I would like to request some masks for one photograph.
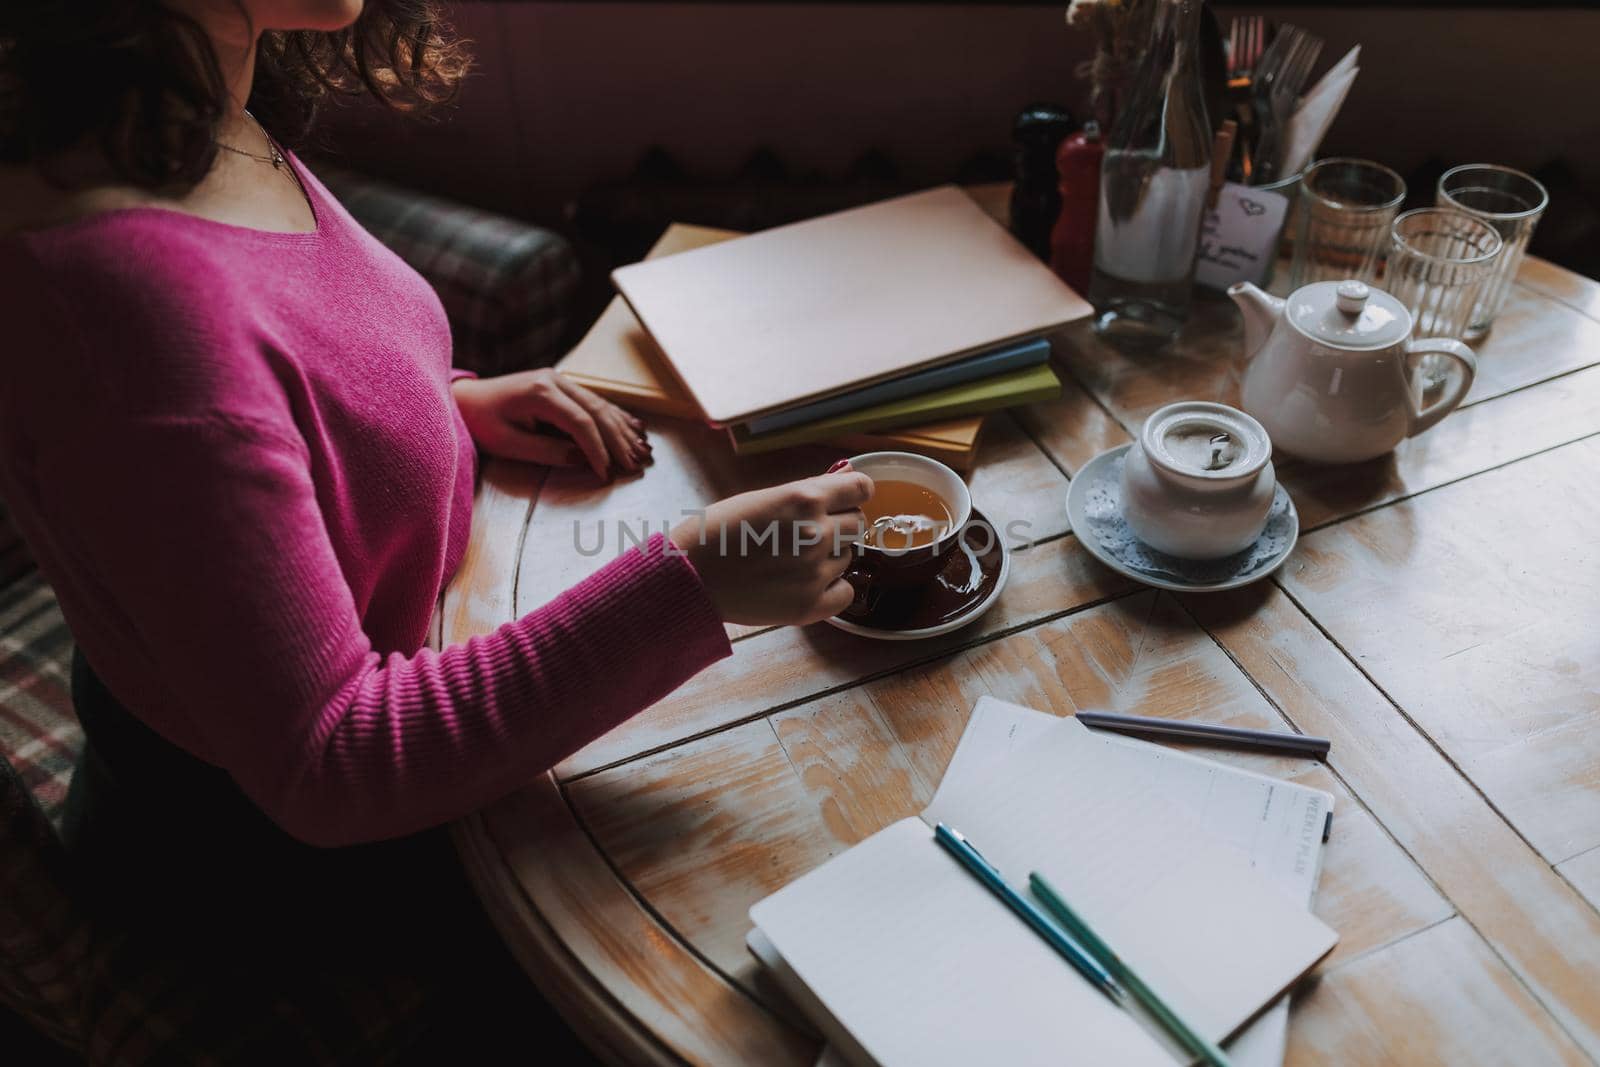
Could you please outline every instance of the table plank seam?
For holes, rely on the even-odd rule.
[[[871,714],[898,751],[903,755],[907,755],[899,737],[895,732],[867,688],[863,686],[857,695],[865,701]],[[774,720],[780,711],[763,716],[798,783],[804,788],[804,775],[778,729]],[[928,785],[913,761],[907,757],[908,770],[915,780],[926,788]]]
[[[617,884],[651,920],[654,924],[704,967],[758,1009],[772,1015],[782,1023],[792,1027],[793,1023],[786,1014],[776,1011],[735,978],[727,973],[676,928],[625,876],[609,853],[604,849],[579,809],[572,801],[565,784],[557,781],[559,794],[575,824]]]
[[[1513,386],[1495,394],[1464,402],[1455,410],[1459,411],[1478,407],[1484,404],[1503,399],[1543,385],[1592,370],[1600,364],[1600,360],[1587,364],[1568,368],[1545,377]]]
[[[1384,687],[1334,636],[1274,574],[1272,581],[1288,600],[1318,631],[1382,698],[1427,744],[1471,790],[1515,835],[1541,863],[1550,866],[1547,860],[1464,769],[1436,740]]]
[[[1329,966],[1317,966],[1308,977],[1311,984],[1326,977],[1337,974],[1355,963],[1367,960],[1378,954],[1389,951],[1415,937],[1426,933],[1440,926],[1458,919],[1466,920],[1458,911],[1452,910],[1450,914],[1426,923],[1389,940],[1372,946],[1338,961]],[[1474,933],[1485,946],[1493,948],[1474,928]]]
[[[1438,921],[1443,922],[1460,913],[1454,902],[1417,856],[1395,836],[1388,824],[1371,805],[1336,763],[1337,757],[1330,752],[1323,765],[1330,776],[1341,785],[1355,804],[1370,817],[1375,827],[1411,864],[1416,871],[1451,909],[1451,914]],[[1297,733],[1304,735],[1305,731],[1216,634],[1197,617],[1183,597],[1174,597],[1176,601],[1194,625],[1206,634],[1216,648],[1228,659],[1279,717]],[[1439,923],[1435,922],[1363,952],[1352,958],[1360,958]],[[1338,652],[1349,661],[1349,655],[1318,626],[1318,630]],[[1316,621],[1290,596],[1290,603],[1316,626]],[[1431,739],[1407,718],[1407,722],[1418,735],[1431,743]],[[1384,692],[1384,699],[1394,704]],[[1288,674],[1282,664],[1277,665]]]
[[[671,739],[562,779],[563,783],[575,783],[596,774],[614,769],[748,724],[758,719],[844,692],[996,641],[1147,591],[1143,586],[1136,587],[1093,599],[1063,610],[992,632],[965,643],[945,648],[933,654],[799,696],[697,732]],[[1035,542],[1039,543],[1073,535],[1068,532]]]
[[[515,554],[510,558],[514,559],[511,596],[511,621],[521,617],[521,605],[520,588],[522,573],[522,561],[525,557],[526,541],[534,512],[551,468],[545,467],[543,472],[537,479],[521,521],[516,541]]]
[[[1450,906],[1454,917],[1460,917],[1489,951],[1577,1049],[1593,1063],[1600,1063],[1586,1049],[1583,1043],[1522,972],[1456,903],[1449,893],[1410,849],[1394,835],[1386,822],[1336,766],[1337,756],[1331,754],[1325,766],[1340,782],[1352,798],[1372,816],[1374,823]],[[1483,792],[1477,784],[1393,698],[1274,575],[1272,580],[1289,602],[1387,703],[1425,744],[1439,755],[1445,763],[1524,846],[1536,861],[1561,876],[1493,802]],[[1180,600],[1180,605],[1290,725],[1295,725],[1288,715],[1210,629],[1199,622]],[[1384,947],[1400,943],[1420,929],[1388,942]],[[1562,877],[1580,899],[1588,905],[1587,899]],[[1368,950],[1352,958],[1370,957],[1373,950]],[[1331,970],[1339,970],[1348,960]]]
[[[1030,441],[1050,464],[1070,482],[1073,476],[1072,472],[1068,470],[1064,462],[1059,459],[1050,450],[1029,428],[1025,420],[1017,418],[1013,410],[1007,410],[1004,414],[1015,425],[1022,435]]]
[[[1463,475],[1364,507],[1358,510],[1329,519],[1322,523],[1300,529],[1301,538],[1310,534],[1322,531],[1391,506],[1415,499],[1436,491],[1456,485],[1476,477],[1545,455],[1550,452],[1580,444],[1600,435],[1600,428],[1581,435],[1496,464],[1472,471]],[[1275,574],[1272,581],[1278,582]]]
[[[803,775],[778,730],[770,715],[765,715],[763,719],[773,736],[775,742],[782,753],[791,772],[797,781],[803,785],[804,780]]]
[[[1600,853],[1600,845],[1595,845],[1580,851],[1557,862],[1554,866],[1558,866],[1570,863],[1574,861],[1592,854]]]
[[[1485,793],[1478,784],[1392,696],[1301,602],[1274,575],[1272,581],[1289,601],[1424,742],[1432,749],[1483,804],[1527,849],[1535,861],[1549,869],[1575,892],[1578,898],[1592,910],[1600,911],[1544,858],[1523,833]],[[1561,1016],[1524,974],[1483,931],[1472,917],[1461,911],[1455,901],[1443,887],[1434,882],[1434,886],[1534,1001],[1546,1011],[1552,1021],[1592,1063],[1600,1063],[1589,1053],[1580,1037],[1567,1026]],[[1403,844],[1395,840],[1405,855],[1433,882],[1431,874]],[[1347,782],[1352,796],[1359,796]],[[1388,831],[1381,818],[1378,824]]]
[[[1336,758],[1331,753],[1323,765],[1328,773],[1343,786],[1355,803],[1372,818],[1375,825],[1411,863],[1443,900],[1450,902],[1450,896],[1435,881],[1424,865],[1394,835],[1386,823],[1371,806],[1335,763]],[[1211,629],[1199,620],[1183,597],[1174,597],[1192,623],[1198,627],[1249,682],[1267,704],[1274,709],[1282,720],[1300,735],[1305,732],[1289,713],[1250,672],[1227,645],[1222,642]],[[1311,617],[1298,602],[1289,597],[1291,603],[1316,626],[1316,620]],[[1349,654],[1329,638],[1329,644],[1349,661]],[[1406,720],[1416,733],[1431,741],[1413,722]],[[1318,625],[1318,631],[1327,637],[1326,631]]]
[[[1054,355],[1054,343],[1052,343],[1052,366],[1066,374],[1077,387],[1119,427],[1132,438],[1138,439],[1138,432],[1131,429],[1102,398],[1074,369],[1071,361],[1065,358],[1057,359]],[[1042,450],[1049,456],[1048,450],[1040,446]]]
[[[1583,857],[1600,852],[1600,846],[1594,846],[1557,863],[1551,865],[1552,872],[1559,878],[1581,899],[1590,904],[1591,908],[1600,914],[1600,901],[1592,900],[1591,895],[1578,886],[1562,868]]]
[[[1600,322],[1600,318],[1593,315],[1587,310],[1556,293],[1547,290],[1518,278],[1513,281],[1514,286],[1520,288],[1566,307],[1591,321]]]
[[[936,792],[940,782],[929,782],[924,776],[912,754],[907,751],[900,735],[893,727],[888,717],[870,690],[863,687],[860,694],[865,700],[877,721],[892,741],[896,749],[905,759],[909,772],[916,782],[920,783],[927,796],[931,799]]]

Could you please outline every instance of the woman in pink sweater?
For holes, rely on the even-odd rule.
[[[0,18],[0,145],[0,300],[8,342],[0,409],[0,490],[55,590],[79,647],[74,692],[90,743],[74,794],[73,846],[108,899],[188,944],[244,917],[262,933],[245,952],[231,928],[227,960],[278,958],[287,944],[331,967],[362,953],[392,970],[396,942],[424,977],[451,967],[468,901],[437,827],[516,788],[729,652],[723,622],[808,623],[842,610],[851,596],[841,576],[871,482],[847,469],[721,502],[698,522],[627,554],[552,602],[488,636],[437,652],[423,648],[434,603],[462,558],[470,523],[476,451],[539,463],[586,462],[599,478],[640,472],[650,453],[641,421],[547,370],[480,381],[452,370],[446,318],[430,287],[356,224],[283,145],[303,132],[320,91],[375,91],[401,103],[444,97],[465,61],[418,0],[260,0],[63,5],[27,0]],[[717,526],[814,523],[820,543],[744,558],[720,554]],[[418,923],[444,930],[419,951]]]

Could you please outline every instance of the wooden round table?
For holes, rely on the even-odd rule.
[[[926,642],[874,643],[826,627],[732,631],[735,654],[534,782],[458,824],[459,851],[493,919],[542,989],[594,1047],[615,1063],[812,1064],[820,1044],[766,980],[743,945],[751,903],[929,800],[977,698],[985,693],[1063,715],[1090,706],[1321,734],[1334,741],[1329,763],[1222,752],[1206,753],[1332,791],[1338,804],[1315,911],[1342,934],[1339,946],[1295,996],[1289,1063],[1538,1064],[1600,1059],[1600,558],[1593,548],[1600,498],[1600,285],[1532,259],[1492,335],[1480,348],[1482,370],[1466,407],[1385,459],[1350,467],[1281,466],[1303,521],[1299,548],[1273,579],[1233,593],[1183,597],[1139,587],[1097,565],[1069,532],[1063,505],[1068,478],[1097,452],[1126,440],[1153,408],[1178,397],[1236,401],[1243,346],[1231,304],[1205,300],[1177,352],[1129,358],[1099,344],[1081,324],[1055,339],[1066,390],[1061,399],[993,418],[970,481],[974,500],[999,526],[1022,519],[1033,543],[1015,552],[1009,586],[995,608],[967,630]],[[443,603],[441,639],[458,642],[534,608],[610,558],[615,522],[670,524],[680,511],[749,487],[821,471],[838,453],[812,448],[742,462],[707,428],[655,420],[656,464],[642,476],[601,488],[590,475],[492,462],[485,469],[470,554]],[[574,522],[590,548],[598,521],[607,524],[607,552],[588,557],[575,550]]]

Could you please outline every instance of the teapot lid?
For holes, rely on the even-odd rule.
[[[1291,293],[1287,303],[1287,317],[1302,332],[1321,343],[1341,349],[1383,349],[1404,341],[1411,333],[1412,319],[1406,307],[1390,294],[1354,279],[1326,281],[1309,284]]]

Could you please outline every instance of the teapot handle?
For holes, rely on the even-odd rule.
[[[1459,406],[1472,385],[1476,375],[1476,357],[1470,348],[1458,340],[1430,337],[1408,341],[1400,364],[1404,371],[1405,385],[1411,417],[1407,437],[1415,436],[1430,428]],[[1454,379],[1454,385],[1445,396],[1425,407],[1419,406],[1412,384],[1415,373],[1415,357],[1428,355],[1444,356],[1460,364],[1462,373]]]

